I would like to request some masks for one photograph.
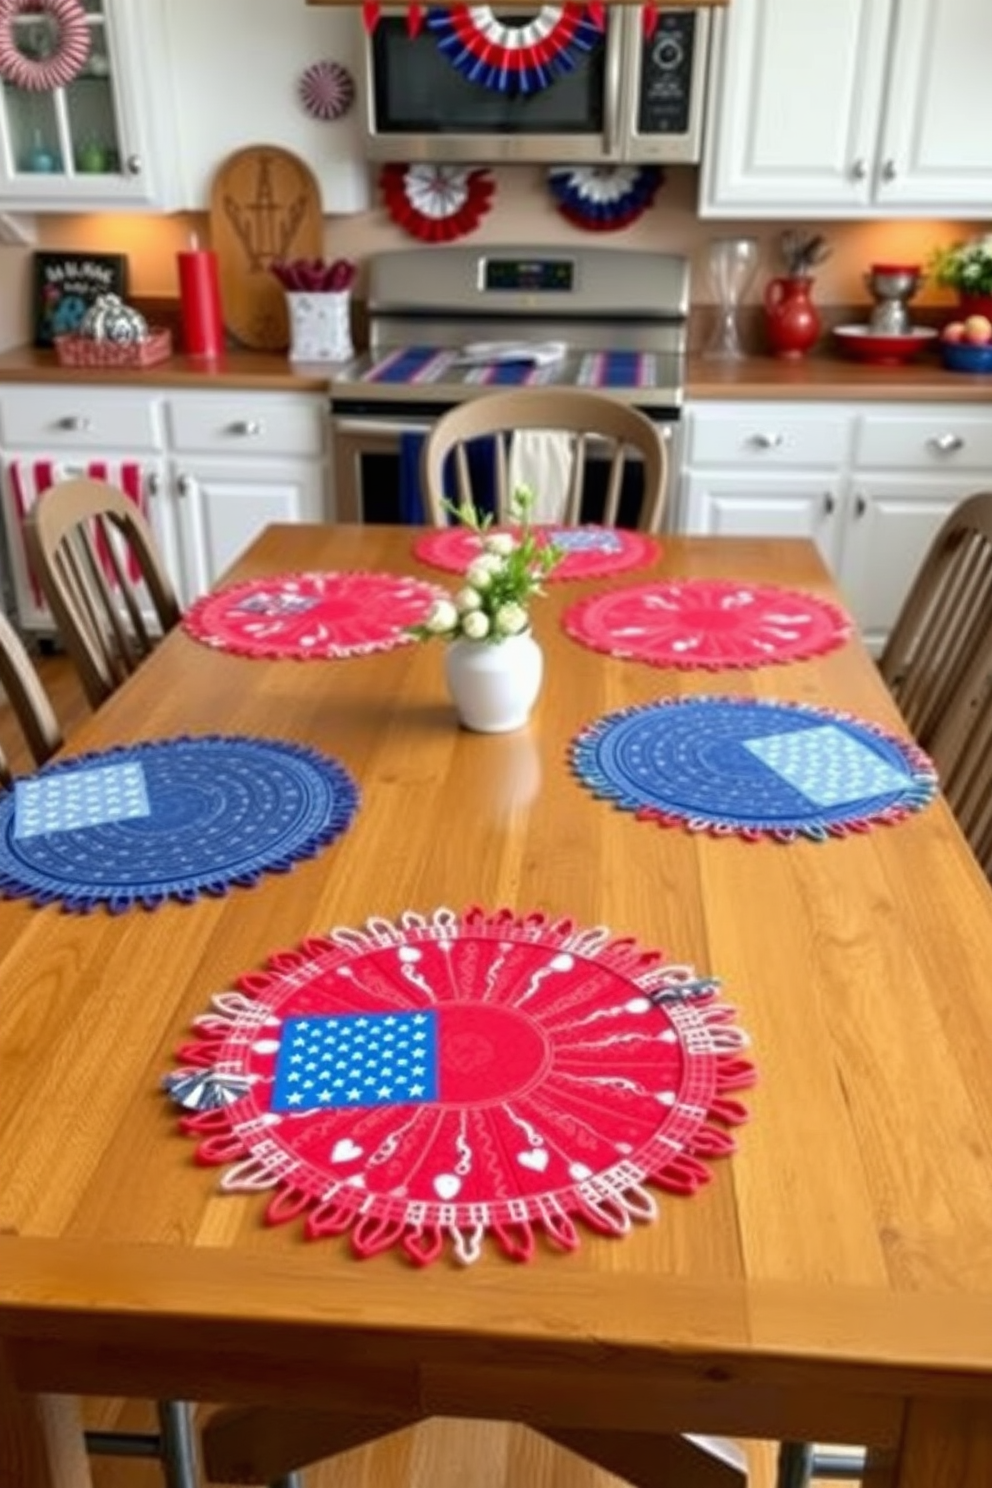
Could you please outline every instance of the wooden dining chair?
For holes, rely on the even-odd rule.
[[[948,711],[937,727],[930,749],[946,798],[974,854],[987,877],[992,881],[992,620],[990,616],[984,647],[979,650]]]
[[[89,477],[61,482],[49,488],[35,504],[25,529],[30,562],[53,615],[64,646],[74,662],[91,705],[97,708],[140,664],[160,637],[179,622],[181,611],[175,591],[159,559],[151,530],[135,503],[110,484]]]
[[[880,671],[918,744],[928,750],[992,631],[992,491],[971,496],[956,507],[939,530],[916,577],[879,661]],[[945,767],[954,769],[949,749],[945,748]]]
[[[421,471],[427,518],[435,526],[447,525],[446,492],[458,504],[481,505],[478,478],[474,482],[466,446],[482,438],[493,440],[492,474],[496,520],[502,524],[512,520],[509,442],[514,433],[523,430],[573,435],[562,526],[586,521],[618,526],[625,515],[625,475],[640,464],[640,496],[636,518],[627,523],[645,531],[658,531],[664,514],[667,482],[667,447],[657,427],[639,411],[606,394],[570,388],[526,388],[481,395],[452,408],[438,419],[424,442]],[[601,495],[590,480],[592,460],[605,463],[606,485]],[[448,460],[453,462],[454,486],[447,486]],[[639,462],[631,459],[631,450],[640,456]]]
[[[0,688],[8,701],[32,756],[37,765],[43,764],[62,744],[61,730],[51,705],[24,644],[4,614],[0,611]],[[0,747],[0,786],[10,786],[12,773],[6,757]]]

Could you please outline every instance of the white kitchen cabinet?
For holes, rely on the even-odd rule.
[[[208,590],[236,555],[270,522],[322,521],[326,513],[326,399],[313,394],[102,388],[73,384],[43,384],[28,386],[0,386],[0,448],[3,452],[1,499],[18,619],[24,630],[51,633],[55,625],[28,570],[22,523],[38,486],[53,474],[59,479],[88,474],[129,482],[150,522],[166,568],[184,605]]]
[[[5,81],[0,89],[0,194],[6,210],[50,211],[170,209],[176,205],[176,138],[172,130],[174,115],[163,90],[168,76],[161,0],[85,0],[90,42],[89,55],[80,73],[65,86],[49,90],[23,89]],[[29,11],[15,17],[12,24],[23,49],[32,56],[44,56],[53,44],[56,23],[42,13]]]
[[[167,0],[167,20],[172,71],[173,104],[180,144],[181,206],[192,211],[208,208],[212,179],[224,159],[232,152],[262,142],[291,150],[306,161],[319,182],[324,213],[340,214],[364,211],[371,205],[370,182],[359,105],[333,123],[310,117],[298,99],[297,90],[300,74],[317,60],[331,59],[348,68],[357,82],[363,34],[358,7],[322,8],[270,0]],[[219,85],[224,89],[223,108],[217,106]]]
[[[679,498],[678,529],[686,533],[813,538],[831,569],[869,649],[880,651],[933,536],[950,510],[970,494],[989,485],[992,468],[992,410],[943,404],[878,404],[699,401],[686,409],[685,465]]]
[[[709,94],[709,113],[701,181],[701,216],[826,217],[885,217],[939,215],[986,218],[992,187],[992,94],[987,86],[988,59],[992,54],[992,6],[982,0],[819,0],[736,0],[719,18]]]
[[[219,393],[172,394],[166,407],[170,458],[168,490],[175,507],[175,519],[181,552],[182,598],[186,604],[207,590],[254,537],[269,523],[318,522],[325,518],[327,400],[317,394]]]
[[[2,509],[18,621],[25,630],[51,633],[56,627],[28,566],[23,525],[40,489],[53,481],[89,474],[131,486],[152,525],[171,573],[177,555],[169,527],[161,527],[152,494],[162,481],[164,466],[163,431],[160,398],[127,389],[101,389],[73,384],[0,387],[0,449],[2,453]]]

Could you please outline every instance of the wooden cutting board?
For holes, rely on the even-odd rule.
[[[306,163],[289,151],[275,146],[255,145],[233,153],[219,168],[212,183],[210,209],[211,246],[217,255],[224,326],[243,345],[253,349],[275,351],[287,349],[290,338],[288,314],[284,290],[268,270],[273,260],[323,257],[323,216],[318,183]]]

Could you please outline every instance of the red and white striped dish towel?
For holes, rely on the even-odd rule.
[[[32,570],[22,531],[29,514],[42,494],[52,485],[81,474],[93,479],[105,481],[116,487],[135,503],[142,515],[147,516],[147,491],[144,467],[137,461],[92,460],[82,470],[74,463],[70,469],[53,459],[41,459],[33,461],[10,461],[7,467],[21,536],[23,561],[36,605],[43,606],[44,598],[41,588]],[[129,561],[129,574],[137,581],[141,573],[132,557]],[[106,565],[109,581],[113,580],[113,569]]]

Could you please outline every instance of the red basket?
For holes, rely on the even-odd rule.
[[[170,357],[172,353],[172,335],[168,327],[150,329],[147,337],[140,341],[120,344],[70,334],[54,337],[54,344],[59,365],[77,367],[112,368],[130,367],[143,368],[156,364]]]

